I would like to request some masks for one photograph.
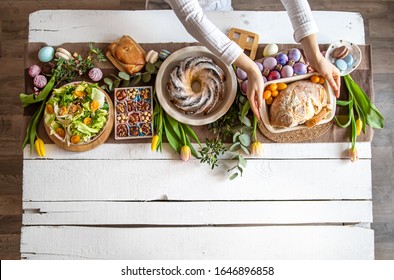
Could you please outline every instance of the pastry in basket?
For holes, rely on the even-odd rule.
[[[144,66],[146,62],[145,59],[146,54],[142,47],[129,36],[128,35],[124,35],[117,41],[110,44],[108,48],[107,56],[111,61],[120,71],[124,71],[130,74],[138,73]]]
[[[326,117],[331,110],[327,101],[327,93],[324,87],[320,84],[305,80],[301,81],[297,81],[290,84],[286,89],[282,90],[272,103],[270,110],[270,121],[272,126],[281,127],[293,127],[303,123],[308,127],[313,127]]]

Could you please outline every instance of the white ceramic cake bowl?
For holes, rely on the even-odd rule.
[[[171,54],[161,65],[157,74],[155,85],[157,98],[164,111],[179,122],[191,125],[203,125],[211,123],[223,116],[230,108],[236,96],[237,86],[237,82],[235,74],[232,68],[227,65],[205,47],[199,46],[192,46],[183,48]],[[225,76],[224,87],[224,95],[223,99],[218,101],[210,113],[206,115],[202,114],[186,114],[175,106],[171,101],[172,98],[167,91],[167,83],[170,78],[170,74],[173,68],[182,60],[187,57],[195,57],[197,56],[203,56],[211,58],[224,72]]]
[[[272,126],[270,123],[269,110],[268,106],[264,101],[264,105],[260,109],[260,115],[263,123],[267,130],[273,133],[280,133],[292,131],[307,128],[306,124],[302,124],[292,127],[285,128]],[[321,121],[316,125],[324,124],[330,122],[334,118],[336,109],[336,98],[333,90],[329,83],[325,80],[323,84],[327,94],[327,101],[331,109],[328,115]],[[282,82],[288,84],[297,81],[308,79],[314,75],[320,75],[317,73],[309,73],[307,74],[294,76],[286,78],[265,82],[265,87],[273,83],[278,83]]]

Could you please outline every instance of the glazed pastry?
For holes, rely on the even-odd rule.
[[[130,36],[124,35],[122,38],[115,42],[110,44],[108,48],[109,51],[119,64],[121,64],[126,71],[130,74],[138,73],[145,65],[145,52],[140,45],[133,40]]]
[[[293,127],[304,123],[320,113],[323,108],[327,108],[329,113],[330,110],[327,103],[327,94],[324,88],[321,84],[314,83],[310,81],[298,81],[290,84],[286,89],[282,90],[272,103],[270,110],[270,121],[272,126],[279,127]],[[311,122],[309,124],[311,127],[317,123]]]
[[[172,69],[170,76],[170,80],[167,84],[167,88],[174,105],[187,114],[197,114],[201,113],[208,114],[214,107],[218,100],[223,98],[224,90],[224,84],[223,82],[225,78],[223,70],[214,63],[212,59],[205,57],[187,57]],[[193,84],[199,84],[199,89],[193,89]]]

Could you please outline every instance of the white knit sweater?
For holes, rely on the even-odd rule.
[[[242,49],[234,42],[232,41],[215,26],[204,14],[198,0],[165,0],[171,7],[188,32],[197,40],[222,59],[227,64],[232,64],[237,57],[242,53]],[[292,24],[294,31],[294,39],[298,42],[300,41],[305,37],[318,31],[316,24],[314,20],[307,0],[280,0],[286,9]],[[204,0],[204,2],[209,2],[209,0]]]

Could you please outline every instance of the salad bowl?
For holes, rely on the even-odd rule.
[[[66,84],[56,89],[54,89],[51,96],[46,103],[44,118],[44,127],[52,141],[60,147],[66,150],[80,152],[92,149],[105,142],[109,137],[113,127],[114,119],[114,110],[111,98],[98,85],[83,81],[79,81]]]

